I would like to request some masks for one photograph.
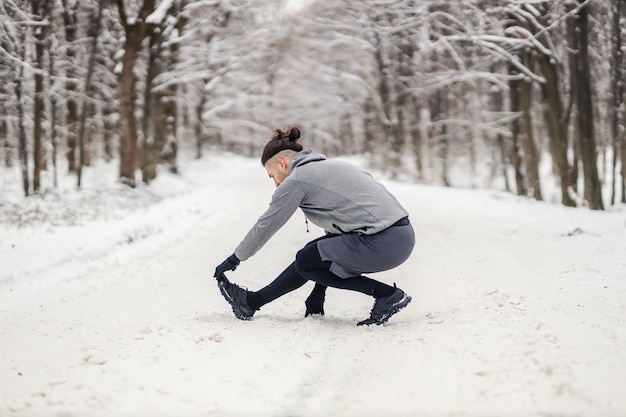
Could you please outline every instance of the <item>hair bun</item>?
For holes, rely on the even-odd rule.
[[[301,137],[301,133],[299,129],[296,127],[292,127],[289,131],[288,137],[291,142],[296,141]]]
[[[276,129],[273,130],[271,140],[266,144],[261,157],[261,162],[264,167],[269,159],[278,153],[284,150],[290,150],[295,152],[299,152],[303,150],[303,146],[299,142],[301,135],[300,130],[296,127],[287,126],[284,130]]]

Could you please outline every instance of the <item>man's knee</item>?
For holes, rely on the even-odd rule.
[[[309,259],[313,256],[309,253],[313,250],[315,252],[316,248],[311,249],[312,246],[317,246],[313,244],[314,245],[308,245],[303,248],[297,252],[295,259],[295,267],[298,272],[302,275],[309,269],[308,266],[310,263]]]
[[[307,272],[311,270],[318,269],[326,269],[330,266],[330,262],[326,262],[322,261],[317,246],[316,242],[306,246],[297,252],[295,262],[295,268],[301,275],[306,276]]]

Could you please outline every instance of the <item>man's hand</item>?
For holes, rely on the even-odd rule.
[[[314,314],[324,315],[324,309],[323,307],[325,299],[325,292],[327,287],[316,283],[313,290],[305,302],[306,309],[305,313],[305,317]]]
[[[216,267],[214,277],[218,278],[223,275],[227,271],[234,271],[239,264],[240,264],[240,260],[234,255],[229,256],[226,260]]]

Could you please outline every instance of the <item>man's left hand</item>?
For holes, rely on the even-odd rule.
[[[226,260],[216,267],[214,277],[218,278],[223,275],[227,271],[234,271],[239,264],[240,264],[240,260],[239,260],[234,253],[233,255],[229,256]]]

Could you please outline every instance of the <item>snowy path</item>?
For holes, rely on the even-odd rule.
[[[504,194],[387,183],[409,210],[418,238],[417,250],[405,265],[376,277],[397,284],[413,296],[413,302],[385,326],[365,329],[354,325],[368,314],[372,301],[359,294],[328,290],[325,318],[303,319],[304,304],[310,285],[263,308],[251,323],[235,320],[211,278],[215,265],[229,255],[267,203],[273,187],[257,162],[233,157],[189,167],[200,190],[180,194],[122,218],[63,228],[0,229],[0,416],[321,416],[622,416],[626,414],[626,225],[624,213],[597,213],[532,202]],[[305,233],[304,217],[298,212],[260,253],[229,275],[234,281],[256,290],[290,262],[296,250],[320,232]]]

